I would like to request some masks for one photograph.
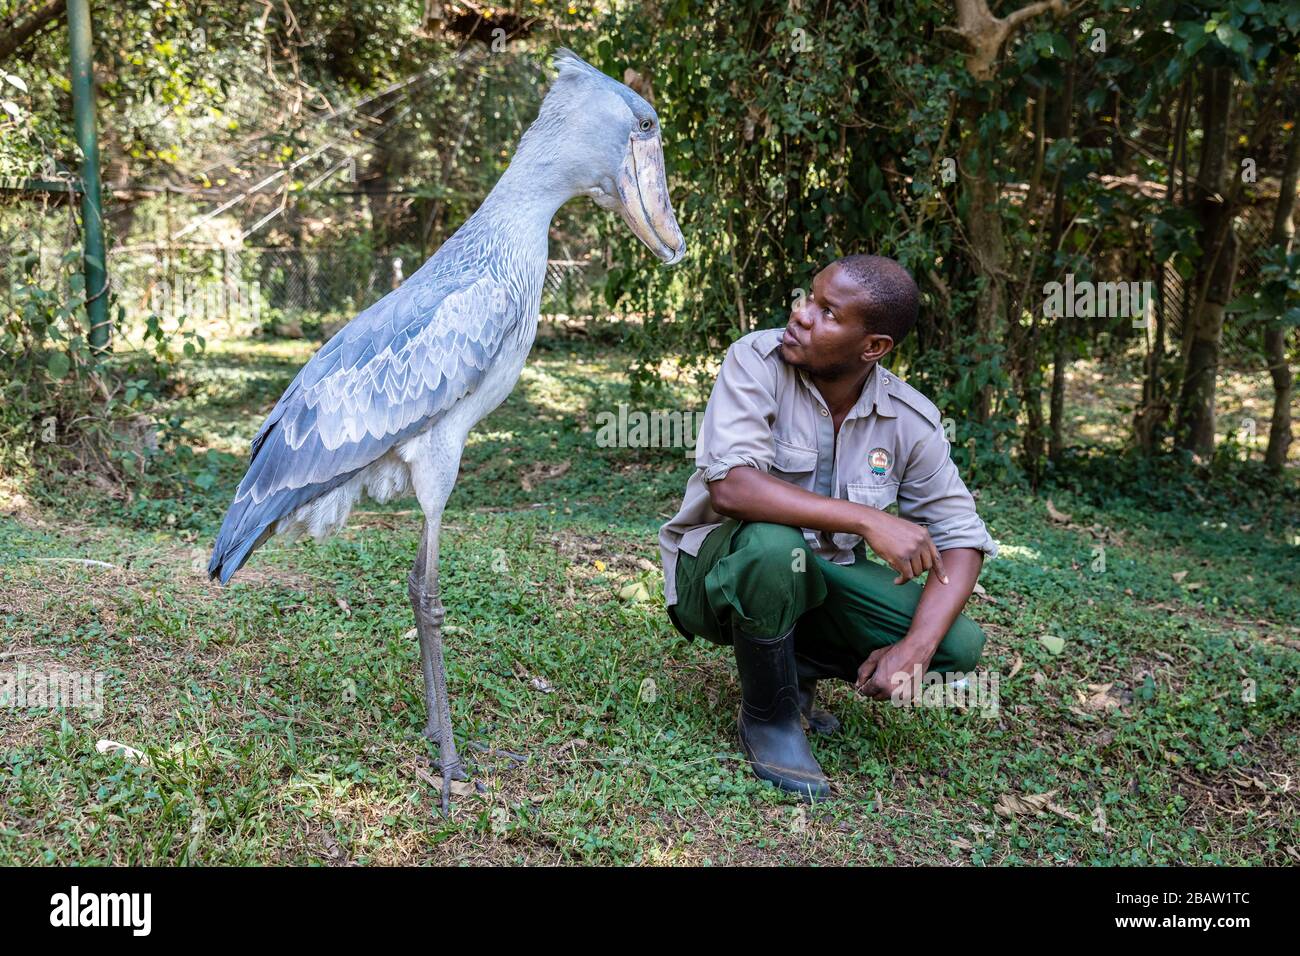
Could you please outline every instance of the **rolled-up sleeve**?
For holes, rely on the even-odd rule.
[[[961,478],[950,454],[950,447],[940,426],[935,425],[914,451],[899,487],[898,506],[900,516],[925,525],[938,550],[943,551],[958,548],[972,548],[980,550],[991,558],[996,556],[998,547],[977,512],[974,500]]]
[[[706,481],[720,480],[734,467],[745,465],[767,472],[775,459],[772,426],[777,411],[775,371],[747,341],[743,340],[732,345],[726,354],[707,405],[696,447],[696,465],[702,470]]]

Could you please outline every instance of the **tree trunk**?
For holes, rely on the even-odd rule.
[[[1215,397],[1225,309],[1231,297],[1237,267],[1238,243],[1232,224],[1234,209],[1229,199],[1228,158],[1231,123],[1232,73],[1229,67],[1209,66],[1206,70],[1202,104],[1203,145],[1194,206],[1200,226],[1199,241],[1203,251],[1197,272],[1195,288],[1200,290],[1184,334],[1184,373],[1179,399],[1177,429],[1177,446],[1206,457],[1213,453],[1215,436]]]
[[[1268,368],[1274,387],[1274,405],[1265,460],[1267,468],[1279,474],[1285,464],[1292,440],[1291,407],[1294,378],[1287,356],[1287,337],[1290,327],[1280,324],[1270,324],[1265,330],[1264,339]],[[1271,232],[1271,242],[1290,253],[1294,235],[1293,219],[1297,198],[1297,186],[1300,179],[1300,132],[1293,128],[1286,158],[1279,196]]]
[[[1134,433],[1138,448],[1148,457],[1156,451],[1160,433],[1164,427],[1170,410],[1164,387],[1165,346],[1169,307],[1165,292],[1167,268],[1164,262],[1156,262],[1157,286],[1154,337],[1147,356],[1146,375],[1143,391],[1143,404],[1134,415]],[[1183,82],[1179,100],[1174,111],[1174,125],[1172,130],[1165,197],[1166,203],[1173,203],[1181,157],[1186,153],[1188,123],[1191,101],[1191,86],[1189,77]],[[1150,237],[1153,262],[1156,258],[1153,232]]]
[[[1064,448],[1065,375],[1068,364],[1068,351],[1072,319],[1066,315],[1055,317],[1055,327],[1052,331],[1053,369],[1049,401],[1049,459],[1054,465],[1060,462]],[[1073,102],[1075,78],[1075,32],[1070,30],[1071,56],[1067,66],[1064,91],[1051,116],[1050,134],[1054,140],[1069,138],[1073,131]],[[1054,279],[1058,279],[1055,259],[1063,239],[1065,225],[1064,186],[1063,177],[1058,176],[1054,193],[1051,224],[1048,247],[1052,265],[1049,273]]]
[[[1028,311],[1028,325],[1024,323],[1025,300],[1032,295],[1032,287],[1039,268],[1041,242],[1033,242],[1034,247],[1025,266],[1025,278],[1020,290],[1010,304],[1009,316],[1011,336],[1010,341],[1021,401],[1026,417],[1022,443],[1022,462],[1032,488],[1036,489],[1042,476],[1045,425],[1042,406],[1042,381],[1040,357],[1040,328],[1037,310],[1031,306]],[[1025,206],[1025,229],[1034,220],[1042,221],[1041,188],[1045,162],[1047,88],[1043,85],[1037,93],[1032,116],[1035,139],[1035,161]],[[1041,225],[1036,236],[1041,239]]]
[[[979,131],[980,120],[997,104],[997,61],[1006,43],[1022,25],[1047,12],[1061,17],[1068,7],[1064,0],[1035,0],[1001,18],[993,15],[986,0],[956,0],[957,27],[951,30],[967,45],[966,69],[976,84],[963,99],[958,114],[960,127],[967,133],[959,152],[959,167],[966,195],[965,223],[972,251],[973,271],[982,284],[976,303],[976,332],[981,342],[997,341],[1006,311],[1006,250],[1000,211],[1000,192],[994,171],[993,143],[983,143]],[[992,387],[982,388],[974,413],[977,421],[988,421],[992,406]]]
[[[976,301],[975,332],[980,343],[1001,341],[1006,307],[1006,251],[1001,219],[999,189],[994,174],[992,153],[977,131],[980,119],[990,107],[974,95],[963,101],[959,122],[969,131],[959,159],[967,194],[966,224],[973,255],[972,268],[981,286]],[[989,418],[992,402],[992,388],[986,385],[981,391],[975,411],[976,420],[983,422]]]

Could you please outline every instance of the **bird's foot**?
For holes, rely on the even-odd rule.
[[[458,755],[452,763],[444,770],[441,760],[437,759],[432,760],[432,766],[450,780],[463,781],[468,781],[472,779],[468,772],[465,763]]]
[[[529,759],[526,755],[498,748],[493,748],[483,743],[473,740],[469,745],[472,749],[486,756],[503,759],[509,762],[509,769],[526,764]]]

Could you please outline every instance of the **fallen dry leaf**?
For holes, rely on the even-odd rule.
[[[1121,701],[1110,694],[1113,684],[1109,683],[1100,685],[1087,684],[1089,694],[1079,693],[1079,697],[1085,709],[1089,711],[1099,711],[1104,712],[1121,707]]]
[[[1057,791],[1053,790],[1044,793],[1027,795],[1005,794],[1000,796],[994,808],[995,813],[1007,818],[1012,818],[1019,815],[1036,815],[1044,810],[1051,801]]]
[[[451,795],[459,797],[463,797],[475,794],[476,790],[472,781],[452,780],[450,785]],[[416,768],[416,775],[440,792],[442,788],[442,781],[440,776],[436,777],[421,768]]]
[[[1049,801],[1046,806],[1047,809],[1056,814],[1077,823],[1081,822],[1079,816],[1055,803]]]
[[[127,760],[133,761],[145,765],[150,765],[151,761],[145,753],[133,747],[108,739],[102,739],[96,742],[96,751],[102,754],[114,754],[122,757]]]

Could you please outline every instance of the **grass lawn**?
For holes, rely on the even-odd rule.
[[[810,809],[751,777],[734,738],[738,689],[729,652],[678,637],[663,612],[656,529],[675,509],[692,466],[680,450],[597,448],[596,414],[627,400],[624,354],[608,348],[543,338],[513,395],[472,436],[444,526],[442,571],[453,717],[458,736],[497,752],[469,751],[481,791],[456,798],[450,820],[441,819],[423,726],[422,684],[405,583],[421,523],[413,502],[362,507],[344,533],[321,545],[268,543],[225,591],[204,577],[211,539],[239,474],[234,471],[175,523],[128,521],[121,506],[91,494],[57,503],[14,487],[0,501],[0,672],[64,669],[104,674],[103,711],[0,708],[0,864],[366,864],[459,863],[1280,864],[1300,862],[1300,588],[1300,512],[1294,499],[1230,506],[1208,492],[1198,508],[1142,509],[1139,496],[980,488],[980,509],[1002,547],[969,611],[990,635],[983,666],[1000,674],[999,711],[893,707],[856,701],[846,685],[823,690],[823,701],[845,721],[842,734],[813,744],[834,785],[834,799]],[[264,414],[315,346],[281,339],[213,345],[177,406],[211,446],[243,455]],[[105,739],[145,751],[143,761],[96,749]],[[619,599],[620,589],[639,580],[650,599]]]

